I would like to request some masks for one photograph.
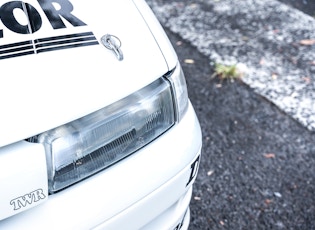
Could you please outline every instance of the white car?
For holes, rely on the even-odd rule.
[[[162,28],[145,1],[141,0],[42,0],[6,1],[0,0],[0,65],[1,69],[0,98],[1,115],[0,126],[0,229],[139,229],[188,229],[190,215],[189,208],[193,185],[198,171],[202,143],[200,125],[188,97],[185,79],[176,55]]]

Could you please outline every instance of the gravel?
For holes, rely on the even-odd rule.
[[[208,64],[208,58],[195,50],[192,46],[177,35],[166,30],[176,49],[186,76],[190,98],[194,106],[201,125],[203,136],[203,142],[202,155],[199,172],[194,187],[191,205],[191,219],[190,230],[237,229],[265,230],[276,229],[300,229],[311,230],[315,229],[315,144],[315,134],[293,119],[241,81],[222,81],[218,79],[210,79],[214,69]]]
[[[301,229],[310,230],[315,229],[315,144],[315,134],[312,127],[290,113],[243,79],[234,81],[211,78],[214,72],[212,63],[221,60],[225,62],[237,57],[236,61],[244,63],[250,71],[256,66],[262,69],[267,64],[261,65],[260,48],[263,44],[255,45],[256,41],[251,35],[255,29],[240,27],[238,34],[247,33],[251,41],[244,42],[246,49],[236,46],[241,38],[232,36],[227,37],[219,42],[220,36],[206,44],[214,52],[208,53],[196,44],[207,42],[206,34],[214,34],[221,33],[219,28],[228,28],[230,24],[242,22],[242,17],[235,19],[235,13],[241,9],[223,5],[234,1],[186,1],[186,3],[171,0],[167,1],[148,1],[158,14],[165,15],[159,17],[178,54],[181,63],[186,76],[190,98],[194,106],[201,125],[203,136],[202,157],[198,176],[194,185],[193,196],[191,204],[191,219],[190,230],[227,229]],[[279,83],[285,77],[281,71],[289,71],[292,65],[286,58],[281,63],[278,58],[284,53],[291,52],[292,44],[287,46],[288,50],[279,51],[278,43],[267,44],[265,48],[266,52],[264,57],[269,57],[271,50],[275,49],[275,57],[267,62],[270,69],[277,68],[276,76],[265,83],[279,84],[282,93],[287,90],[286,86]],[[208,24],[214,31],[201,30],[195,35],[189,31],[196,29],[192,24],[190,28],[188,21],[198,17],[193,24],[200,26],[208,21]],[[313,50],[313,46],[304,47],[299,44],[299,39],[296,47],[293,51],[307,58],[300,53],[301,50]],[[214,8],[214,4],[222,4],[221,10],[225,14],[211,14]],[[283,15],[279,9],[268,9],[275,12],[271,15],[275,19]],[[308,66],[301,62],[295,71],[307,71]],[[246,53],[259,61],[259,65],[252,60],[246,61]],[[276,1],[264,0],[268,7],[272,4],[279,6]],[[304,90],[309,87],[309,93],[312,94],[313,78]],[[285,9],[289,12],[295,11],[282,4],[280,10]],[[267,39],[268,33],[263,33],[259,39]],[[187,19],[179,12],[189,12]],[[289,79],[283,84],[290,84],[295,79]],[[257,15],[261,15],[265,12],[257,9]],[[206,20],[207,15],[211,15],[215,18]],[[306,17],[309,22],[314,23],[312,18]],[[269,35],[275,39],[278,33]],[[256,56],[254,51],[255,47],[259,48]],[[300,39],[305,38],[303,29]],[[306,16],[297,12],[300,18]],[[213,25],[213,20],[219,25]],[[245,54],[240,56],[243,49]],[[253,15],[245,18],[257,17]],[[233,45],[228,39],[233,40]],[[251,78],[250,73],[246,78]]]
[[[163,25],[189,42],[210,59],[210,64],[220,63],[227,65],[237,64],[241,66],[244,73],[243,81],[257,92],[271,101],[311,130],[315,131],[315,27],[315,19],[297,10],[275,0],[243,0],[239,1],[229,0],[213,1],[215,0],[173,1],[152,0],[149,2],[157,16]]]

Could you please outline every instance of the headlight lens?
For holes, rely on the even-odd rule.
[[[33,142],[42,143],[45,147],[48,172],[49,193],[54,193],[102,170],[128,156],[152,141],[171,127],[176,122],[181,120],[188,108],[188,93],[185,78],[179,63],[176,68],[168,74],[133,94],[117,102],[89,115],[36,136],[28,139],[28,141]]]
[[[153,140],[171,127],[175,121],[174,103],[172,99],[172,91],[169,82],[161,78],[146,87],[127,97],[101,110],[67,124],[41,134],[38,138],[38,142],[42,143],[45,147],[48,168],[49,192],[53,193],[81,180],[105,168],[126,157]],[[184,105],[184,99],[183,99],[185,92],[181,78],[170,76],[169,78],[176,89],[176,100]],[[183,112],[185,106],[181,104],[179,113]],[[178,73],[176,69],[174,73]]]
[[[180,121],[181,119],[184,115],[187,110],[188,106],[188,94],[187,87],[184,74],[181,67],[179,63],[176,67],[171,73],[167,75],[167,77],[171,83],[173,88],[177,113],[177,121]]]

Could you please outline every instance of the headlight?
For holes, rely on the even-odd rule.
[[[174,70],[167,75],[167,80],[168,78],[171,83],[174,91],[174,95],[176,103],[177,117],[177,119],[179,122],[187,110],[188,106],[188,96],[187,87],[185,79],[184,74],[180,65],[179,63]]]
[[[112,165],[133,153],[155,139],[170,128],[176,121],[179,122],[187,110],[188,106],[188,96],[185,78],[179,63],[176,68],[168,74],[129,96],[117,102],[89,115],[36,136],[28,139],[28,141],[42,143],[45,147],[48,175],[49,192],[54,193],[92,175]]]
[[[167,130],[174,124],[175,120],[174,102],[173,102],[171,86],[164,78],[161,78],[146,87],[127,97],[101,110],[67,124],[46,132],[39,135],[38,142],[42,143],[45,147],[48,170],[49,193],[53,193],[81,180],[121,160],[147,144]],[[169,78],[176,89],[175,93],[177,101],[183,104],[185,103],[182,95],[185,94],[180,77],[174,76],[179,70],[175,70],[174,74]],[[180,114],[185,110],[184,105],[180,105]]]

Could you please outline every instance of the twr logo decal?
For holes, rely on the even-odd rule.
[[[14,209],[14,211],[19,210],[19,209],[27,206],[46,198],[46,197],[42,189],[38,189],[28,194],[26,194],[23,196],[16,198],[12,200],[11,199],[10,205],[12,205]]]

